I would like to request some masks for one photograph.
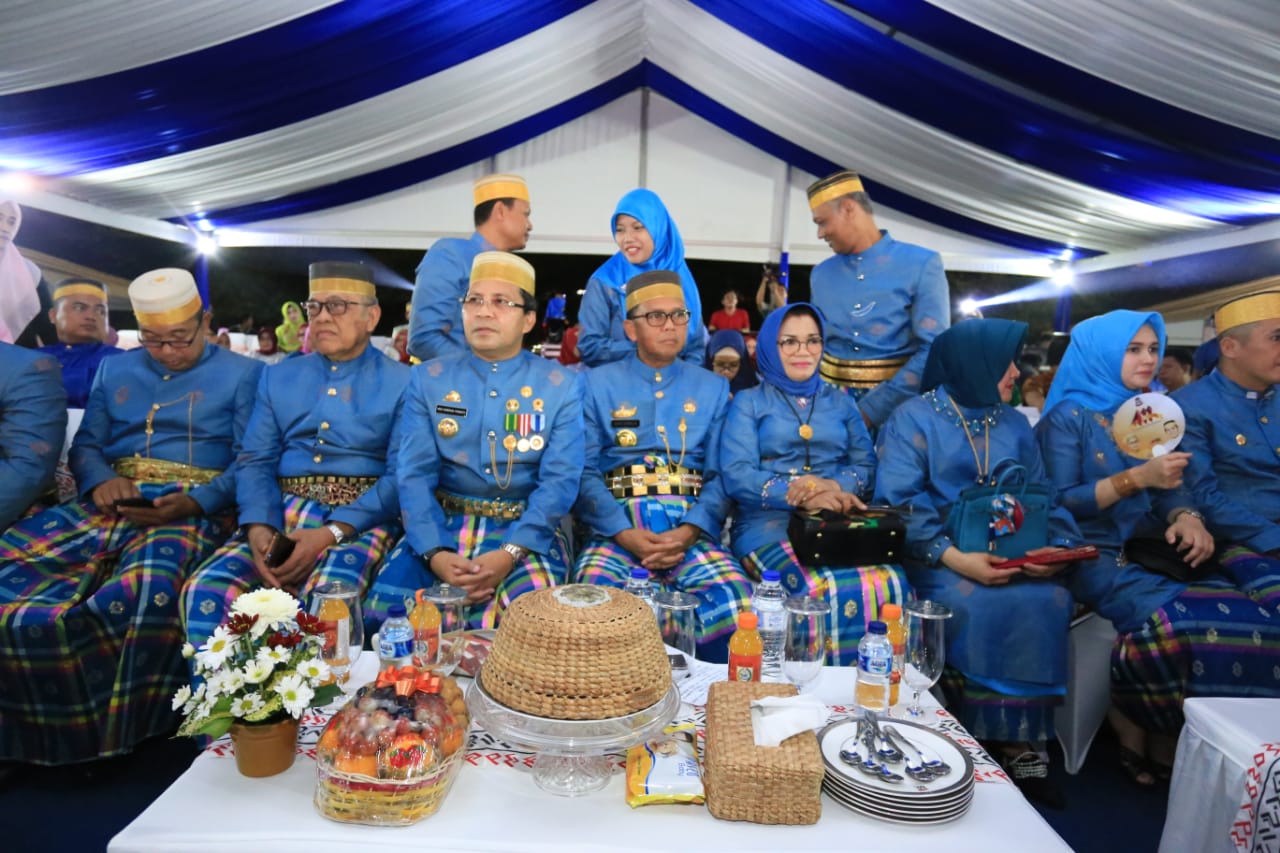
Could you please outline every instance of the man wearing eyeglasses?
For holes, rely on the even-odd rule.
[[[843,170],[813,183],[806,191],[819,238],[827,242],[836,254],[816,266],[811,275],[811,299],[827,319],[827,336],[819,371],[823,379],[854,394],[868,426],[879,427],[899,404],[917,395],[931,341],[950,326],[949,288],[939,254],[922,247],[897,241],[876,225],[871,202],[857,173]]]
[[[0,540],[0,702],[0,759],[58,765],[129,752],[141,740],[173,729],[170,695],[189,678],[182,656],[178,599],[182,579],[224,540],[228,532],[223,515],[234,503],[235,459],[252,406],[260,364],[207,341],[207,317],[192,275],[182,269],[159,269],[140,276],[128,288],[143,346],[102,361],[68,459],[82,496],[15,524]]]
[[[591,536],[577,563],[578,581],[623,587],[635,567],[649,569],[656,586],[697,596],[698,659],[724,661],[738,612],[749,605],[749,584],[737,561],[717,543],[730,505],[718,469],[720,436],[729,400],[729,385],[723,377],[681,359],[690,319],[679,274],[661,269],[632,277],[626,287],[624,331],[637,347],[631,357],[592,369],[586,376],[586,465],[574,514],[591,529]]]
[[[582,469],[583,433],[580,376],[522,349],[523,338],[537,322],[533,267],[510,253],[487,252],[476,255],[461,309],[469,353],[459,358],[439,358],[414,367],[406,394],[397,478],[406,537],[387,559],[365,608],[368,625],[386,616],[387,608],[413,596],[414,590],[440,581],[466,590],[465,620],[471,628],[495,628],[507,606],[523,593],[565,582],[569,567],[568,547],[559,526],[575,500]]]
[[[302,306],[309,322],[311,353],[264,368],[237,469],[238,533],[196,571],[183,589],[183,610],[189,643],[198,646],[210,636],[238,595],[258,586],[283,588],[305,600],[317,586],[339,581],[364,594],[377,565],[400,534],[395,472],[401,394],[409,378],[409,367],[387,358],[369,343],[381,316],[371,269],[359,263],[321,262],[309,266],[310,297]]]
[[[473,192],[475,233],[469,239],[443,238],[433,243],[418,267],[411,304],[409,353],[423,361],[444,356],[465,354],[468,350],[459,303],[468,290],[473,259],[481,253],[491,251],[512,252],[524,249],[531,231],[529,193],[525,179],[511,174],[494,174],[483,177],[475,183]]]
[[[88,278],[68,278],[57,284],[53,294],[54,303],[48,314],[57,332],[58,343],[39,348],[58,360],[62,369],[62,380],[67,393],[67,406],[73,408],[85,408],[99,363],[105,358],[124,351],[105,344],[108,309],[108,294],[104,283]]]

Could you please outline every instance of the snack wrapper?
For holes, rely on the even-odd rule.
[[[694,733],[691,724],[666,727],[663,735],[633,747],[627,752],[626,781],[626,801],[632,807],[659,804],[685,803],[700,804],[706,802],[694,742]]]

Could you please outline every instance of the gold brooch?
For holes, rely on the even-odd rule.
[[[437,424],[437,430],[440,435],[445,438],[450,438],[457,434],[459,430],[459,426],[456,420],[449,418],[444,418]]]
[[[619,407],[612,411],[612,417],[619,419],[629,418],[636,415],[637,407],[625,402],[619,405]]]
[[[461,401],[461,396],[459,392],[455,390],[451,390],[444,396],[444,401],[452,403]]]
[[[628,429],[623,429],[616,432],[616,438],[618,445],[625,447],[633,447],[638,443],[638,439],[636,433]]]

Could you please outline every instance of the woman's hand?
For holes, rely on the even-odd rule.
[[[815,475],[804,475],[791,480],[785,498],[786,502],[794,506],[803,506],[805,501],[823,493],[841,491],[840,486],[835,480],[822,478]]]
[[[856,495],[838,490],[817,493],[801,502],[799,508],[812,512],[820,510],[829,510],[845,514],[849,513],[856,509],[866,509],[865,505]]]
[[[1190,459],[1190,453],[1182,452],[1172,452],[1162,456],[1158,456],[1131,470],[1139,485],[1145,488],[1176,489],[1182,485],[1183,473]]]
[[[1005,558],[992,554],[976,552],[963,552],[954,546],[949,546],[942,556],[942,563],[948,568],[969,579],[987,586],[1007,585],[1011,579],[1022,571],[1020,567],[1001,569],[995,568],[996,564],[1004,562]]]

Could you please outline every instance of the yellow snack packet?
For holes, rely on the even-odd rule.
[[[683,803],[702,804],[705,798],[694,741],[694,732],[691,724],[666,727],[663,735],[633,747],[627,752],[626,779],[626,801],[632,808],[646,805]]]

